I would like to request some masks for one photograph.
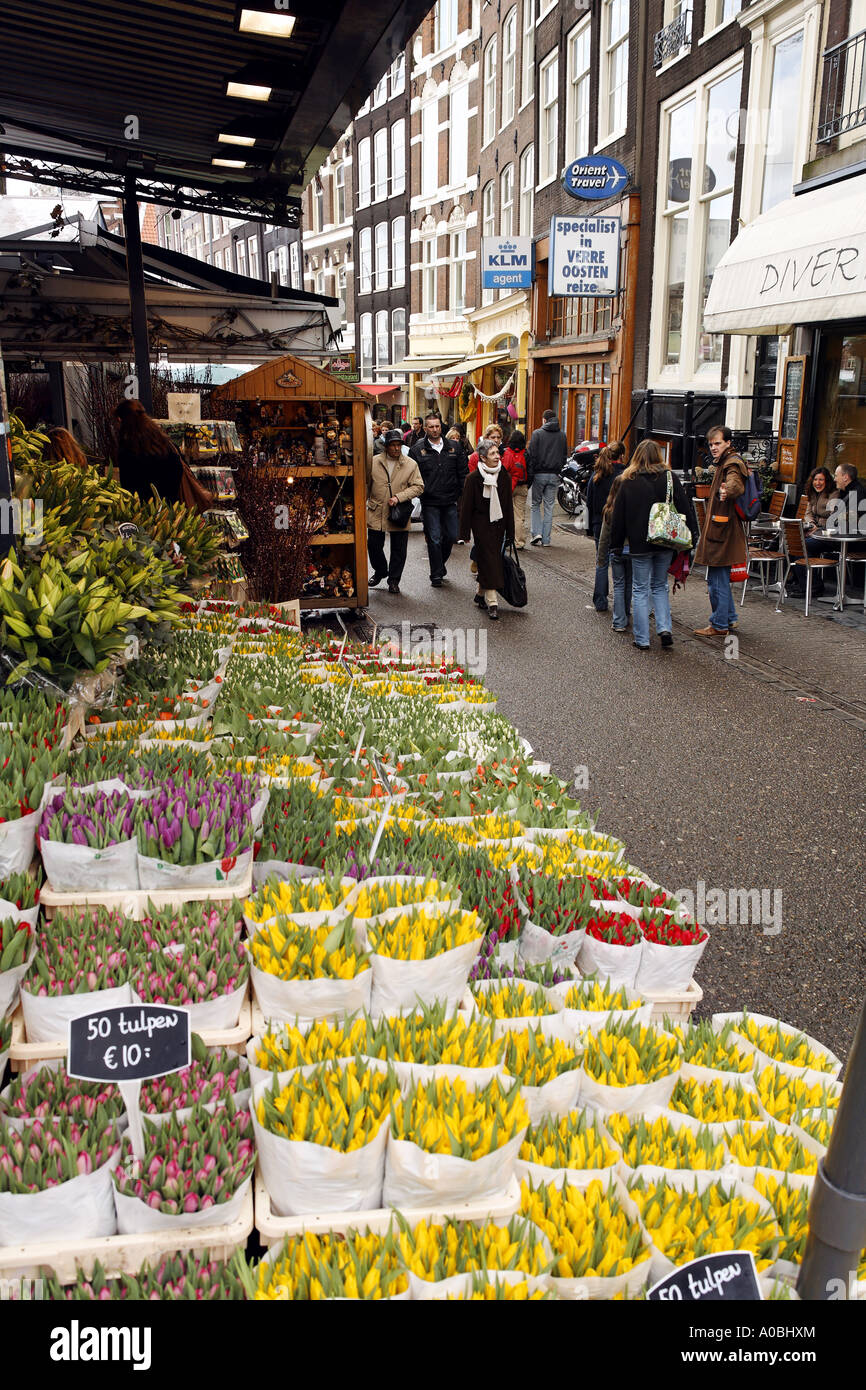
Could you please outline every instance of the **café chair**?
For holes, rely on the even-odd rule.
[[[799,501],[796,513],[796,519],[800,520],[804,519],[808,504],[808,497],[804,494]]]
[[[698,525],[699,531],[699,536],[703,535],[705,529],[707,505],[706,499],[696,496],[693,500],[693,504]],[[695,565],[695,570],[699,567]],[[704,566],[705,570],[709,567]]]
[[[756,564],[759,568],[761,590],[764,596],[768,596],[769,572],[769,565],[775,566],[775,580],[777,584],[780,580],[782,567],[785,558],[781,549],[766,549],[753,546],[749,543],[747,569],[739,606],[744,606],[749,579],[752,573],[752,566]]]
[[[829,569],[837,569],[837,585],[839,581],[839,564],[835,559],[809,556],[806,548],[803,520],[794,518],[781,520],[782,554],[787,565],[782,580],[776,612],[780,612],[786,597],[786,585],[793,566],[798,564],[805,568],[806,583],[805,616],[808,617],[811,603],[812,577],[815,570],[825,571]]]

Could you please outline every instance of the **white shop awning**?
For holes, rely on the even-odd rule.
[[[714,274],[704,314],[706,331],[739,334],[784,334],[794,325],[866,317],[866,174],[788,199],[742,229],[722,258]]]
[[[382,369],[392,374],[427,374],[434,370],[438,370],[446,365],[451,361],[453,356],[443,358],[441,355],[437,357],[408,357],[395,364]]]
[[[513,356],[509,351],[501,351],[484,354],[479,354],[475,356],[453,364],[436,372],[436,376],[453,377],[469,374],[484,367],[508,360]]]

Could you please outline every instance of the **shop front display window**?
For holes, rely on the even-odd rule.
[[[854,464],[862,481],[866,476],[866,324],[859,333],[847,335],[836,333],[822,334],[816,409],[816,430],[817,450],[812,466],[826,466],[832,474],[841,463]]]

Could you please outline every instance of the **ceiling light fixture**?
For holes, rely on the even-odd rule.
[[[240,17],[239,31],[275,38],[290,38],[296,23],[295,16],[285,13],[278,13],[273,10],[261,10],[242,8]]]
[[[272,87],[228,80],[226,88],[226,96],[253,101],[268,101],[271,95]]]
[[[237,160],[222,158],[212,158],[212,165],[214,166],[238,169],[242,169],[246,168],[246,161],[242,160]]]
[[[228,133],[220,133],[218,137],[218,142],[224,144],[247,147],[253,147],[256,142],[255,137],[249,136],[236,135]]]

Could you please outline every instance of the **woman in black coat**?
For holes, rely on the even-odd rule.
[[[137,399],[125,399],[116,407],[115,415],[119,423],[116,461],[119,480],[122,487],[137,494],[144,502],[152,498],[151,484],[155,487],[161,498],[168,503],[179,502],[182,471],[180,455],[171,440],[154,422]]]
[[[478,468],[469,475],[463,490],[460,513],[460,535],[464,542],[472,538],[474,542],[473,555],[477,565],[478,587],[474,602],[481,607],[486,607],[490,619],[498,619],[498,591],[503,585],[502,547],[504,539],[514,540],[514,516],[511,478],[502,465],[498,445],[491,441],[482,441],[478,448],[479,457]]]
[[[586,502],[588,516],[587,523],[587,534],[593,536],[598,554],[604,511],[614,479],[624,471],[625,449],[623,443],[616,441],[602,449],[599,454],[593,474],[587,485]],[[608,565],[597,565],[593,597],[593,602],[597,611],[606,612],[608,607],[609,588]]]

